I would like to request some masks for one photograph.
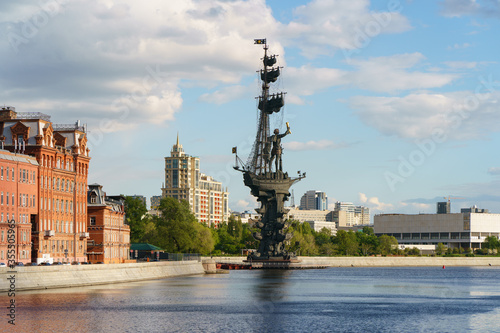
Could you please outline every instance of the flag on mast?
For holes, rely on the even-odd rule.
[[[254,39],[254,44],[266,44],[266,39]]]

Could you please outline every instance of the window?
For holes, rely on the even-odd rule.
[[[12,203],[11,203],[13,207],[15,204],[15,195],[16,194],[12,193]]]
[[[3,180],[4,172],[4,168],[2,165],[0,175],[0,180]]]
[[[3,191],[1,192],[0,193],[0,204],[3,205],[4,201],[4,195]]]
[[[96,224],[96,218],[92,216],[91,218],[90,216],[90,224],[91,226],[95,226]]]
[[[6,179],[8,182],[9,178],[9,169],[10,168],[6,167]]]
[[[11,168],[12,181],[15,181],[15,175],[14,168]]]

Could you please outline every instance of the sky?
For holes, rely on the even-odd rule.
[[[474,205],[500,214],[500,77],[498,32],[500,28],[500,0],[382,1],[356,0],[290,0],[177,0],[173,1],[95,0],[0,1],[0,104],[15,107],[17,112],[40,112],[50,115],[54,123],[70,124],[78,120],[87,125],[91,159],[88,183],[100,183],[108,194],[160,196],[164,175],[164,157],[169,155],[178,135],[186,153],[201,158],[201,171],[222,182],[229,192],[229,207],[235,211],[251,210],[258,206],[243,182],[242,174],[233,170],[235,159],[230,149],[237,145],[239,157],[245,162],[255,137],[258,116],[255,97],[261,93],[257,73],[261,66],[262,45],[254,45],[254,39],[266,38],[270,53],[276,53],[283,73],[272,90],[287,92],[283,112],[271,119],[271,126],[284,132],[289,121],[292,134],[283,139],[283,168],[291,174],[306,172],[306,178],[292,186],[295,204],[308,189],[326,192],[332,207],[337,200],[370,207],[372,215],[384,213],[435,213],[437,203],[451,197],[452,212]]]

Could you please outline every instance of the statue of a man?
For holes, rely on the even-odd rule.
[[[282,152],[281,139],[286,136],[286,135],[291,134],[290,128],[288,122],[287,125],[287,130],[284,134],[279,134],[279,129],[275,129],[273,135],[268,138],[269,142],[273,143],[272,144],[271,157],[269,163],[269,167],[271,168],[272,161],[276,158],[275,163],[276,172],[279,171],[277,170],[282,171],[282,157],[281,159]]]

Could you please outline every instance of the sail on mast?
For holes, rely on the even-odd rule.
[[[248,159],[247,165],[248,169],[256,174],[264,174],[271,171],[268,162],[270,154],[271,144],[268,139],[270,135],[269,120],[269,115],[279,112],[284,105],[284,92],[269,95],[270,84],[276,82],[280,74],[280,67],[273,67],[276,63],[276,55],[267,56],[268,47],[265,39],[255,40],[255,44],[264,44],[264,48],[263,69],[260,70],[260,78],[262,82],[262,89],[261,94],[258,98],[258,104],[259,116],[257,133],[253,147]]]

